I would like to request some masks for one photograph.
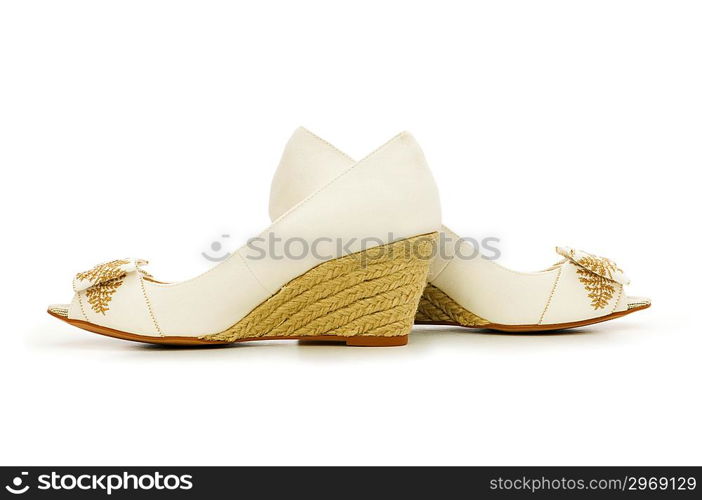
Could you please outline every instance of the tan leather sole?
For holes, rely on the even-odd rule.
[[[467,325],[451,321],[431,321],[415,320],[415,324],[432,325],[443,325],[458,326],[466,328],[494,330],[504,332],[524,333],[548,331],[567,329],[580,327],[603,322],[619,318],[638,311],[649,308],[651,304],[646,304],[623,311],[612,313],[605,316],[575,322],[541,325],[537,324],[527,325],[508,325],[488,323],[480,325]]]
[[[134,334],[120,331],[90,323],[85,321],[69,319],[48,311],[50,315],[78,328],[109,337],[125,340],[153,344],[181,346],[192,346],[221,345],[244,342],[268,340],[298,340],[302,342],[318,342],[343,343],[348,346],[367,347],[381,347],[402,346],[408,344],[408,335],[388,337],[364,336],[352,336],[348,337],[331,335],[257,337],[243,338],[232,341],[221,341],[179,336],[169,336],[157,337]]]

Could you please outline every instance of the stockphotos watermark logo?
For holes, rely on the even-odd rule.
[[[343,238],[321,236],[311,239],[293,236],[284,238],[273,232],[258,237],[250,238],[245,245],[246,251],[243,255],[250,260],[304,260],[311,256],[319,260],[327,260],[388,243],[402,241],[392,231],[383,239],[377,237]],[[429,260],[438,257],[443,259],[452,258],[467,260],[478,258],[489,260],[497,260],[501,255],[499,247],[500,239],[496,237],[485,237],[480,239],[471,237],[455,237],[442,231],[431,254],[426,256]],[[207,261],[220,262],[227,259],[234,251],[228,247],[231,240],[230,234],[223,234],[209,245],[209,249],[200,253]]]
[[[36,491],[78,491],[102,493],[108,495],[121,491],[163,491],[190,490],[194,487],[192,475],[186,474],[179,475],[173,474],[163,474],[159,472],[136,474],[125,472],[117,474],[61,474],[54,472],[37,475],[34,483],[28,472],[22,472],[11,480],[11,484],[5,486],[6,490],[15,495],[22,495],[31,490]]]

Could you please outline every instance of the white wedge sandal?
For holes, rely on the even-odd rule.
[[[442,227],[440,239],[453,243],[442,245],[443,251],[432,262],[428,277],[428,284],[420,301],[415,320],[417,324],[441,324],[515,332],[528,332],[572,328],[614,319],[642,310],[650,306],[650,299],[627,296],[623,289],[630,281],[613,261],[573,249],[556,247],[562,259],[551,267],[541,272],[523,273],[506,269],[493,261],[482,258],[470,242],[461,239],[446,227]],[[270,202],[270,215],[274,219],[355,163],[353,159],[329,143],[301,127],[293,134],[288,147],[298,151],[297,158],[301,161],[281,163],[273,180]]]
[[[435,184],[419,146],[409,134],[403,132],[359,162],[350,162],[310,190],[276,216],[271,226],[256,238],[256,247],[249,242],[207,273],[179,283],[161,283],[143,269],[147,262],[137,259],[114,260],[77,275],[73,281],[74,298],[70,304],[49,306],[49,314],[84,330],[121,339],[151,343],[184,345],[217,344],[256,340],[291,339],[339,342],[356,346],[393,346],[406,344],[419,301],[423,291],[440,222],[440,204]],[[300,147],[295,136],[285,149],[280,165],[281,171],[314,170],[325,160]],[[295,240],[310,251],[293,255],[262,253],[276,243]]]

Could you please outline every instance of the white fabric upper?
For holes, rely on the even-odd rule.
[[[351,252],[363,250],[361,239],[375,238],[367,247],[384,244],[394,240],[439,231],[441,218],[438,192],[422,151],[409,133],[401,133],[359,162],[354,162],[337,151],[333,156],[320,146],[324,142],[300,128],[293,135],[286,147],[274,181],[273,193],[279,204],[270,207],[274,223],[259,235],[256,248],[266,248],[271,238],[299,238],[309,243],[324,237],[315,254],[308,252],[304,258],[274,258],[267,253],[262,259],[259,251],[245,245],[211,270],[193,279],[177,283],[158,283],[137,272],[129,272],[113,296],[106,313],[95,312],[89,305],[86,290],[77,291],[69,308],[68,317],[130,333],[145,335],[184,336],[200,336],[219,332],[233,325],[288,282],[326,260],[343,256],[342,248],[332,241],[336,239],[349,243],[345,248]],[[310,171],[324,173],[323,179],[307,179]],[[337,155],[344,161],[335,162]]]
[[[460,242],[460,256],[479,255],[472,259],[458,258],[452,245],[445,247],[446,253],[434,259],[429,272],[429,282],[439,288],[464,308],[494,324],[513,325],[544,325],[575,322],[608,315],[626,309],[635,299],[627,297],[623,292],[624,276],[617,275],[612,283],[613,297],[602,307],[595,309],[586,289],[579,278],[577,262],[566,258],[543,272],[523,273],[510,270],[480,256],[468,241]],[[287,147],[307,156],[307,162],[282,162],[274,178],[269,206],[271,217],[275,218],[315,189],[324,184],[354,163],[353,159],[330,144],[305,129],[298,129]],[[442,237],[457,241],[460,237],[442,225]],[[588,255],[573,251],[573,255]]]
[[[308,196],[318,190],[354,165],[356,161],[327,142],[300,126],[293,134],[287,144],[281,160],[272,180],[269,202],[269,212],[271,220],[275,220]]]

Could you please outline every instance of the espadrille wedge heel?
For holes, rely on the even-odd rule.
[[[415,320],[417,324],[449,325],[514,332],[529,332],[577,327],[614,319],[645,309],[650,306],[650,299],[628,296],[623,289],[630,282],[623,272],[612,260],[565,247],[555,248],[562,260],[545,270],[532,273],[515,272],[485,258],[468,242],[442,225],[439,244],[441,248],[430,267],[427,286],[420,301]],[[305,129],[299,129],[290,141],[308,154],[308,161],[280,165],[273,182],[270,203],[270,215],[274,219],[354,163],[350,157]]]
[[[342,341],[348,345],[363,346],[393,346],[406,344],[408,335],[412,327],[417,306],[426,282],[427,273],[436,238],[436,232],[377,247],[323,263],[287,284],[277,293],[232,327],[217,334],[203,337],[203,341],[232,342],[247,340],[296,338],[301,340]]]
[[[420,148],[409,134],[402,133],[359,162],[354,163],[278,216],[270,227],[205,274],[190,280],[174,283],[160,282],[143,269],[147,261],[136,259],[113,260],[76,275],[73,281],[74,298],[70,304],[49,306],[49,314],[79,328],[107,336],[127,340],[170,345],[204,345],[287,339],[344,343],[353,346],[398,346],[406,344],[433,255],[440,218],[438,195]],[[281,161],[281,168],[307,163],[306,145],[291,139]],[[277,241],[283,250],[294,239],[310,251],[280,256],[269,251]],[[316,157],[311,167],[324,160]]]

